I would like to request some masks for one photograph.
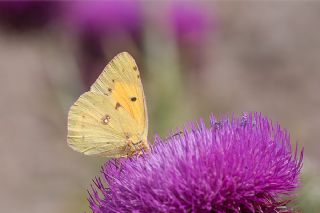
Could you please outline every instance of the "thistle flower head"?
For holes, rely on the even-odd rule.
[[[288,132],[284,130],[278,125],[273,125],[271,121],[257,113],[236,118],[217,120],[212,116],[210,120],[210,127],[206,127],[203,120],[196,124],[192,124],[181,133],[164,141],[157,137],[151,152],[135,158],[107,162],[102,171],[104,180],[96,179],[89,201],[94,213],[113,212],[258,212],[279,212],[281,208],[285,208],[286,201],[283,196],[291,195],[299,184],[299,174],[302,166],[303,150],[299,154],[297,146],[293,152]]]
[[[81,33],[86,32],[84,33],[98,34],[104,36],[107,34],[110,36],[118,36],[118,30],[134,33],[135,32],[140,31],[141,26],[141,14],[139,2],[125,0],[120,2],[118,1],[70,1],[65,4],[65,14],[64,19],[72,29]]]
[[[207,33],[214,27],[214,17],[212,17],[212,10],[210,14],[204,7],[204,6],[194,1],[186,2],[177,1],[173,1],[171,7],[171,21],[173,26],[173,30],[174,30],[179,39],[185,40],[186,39],[192,42],[200,42],[205,38]]]

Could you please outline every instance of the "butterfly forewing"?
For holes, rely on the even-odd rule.
[[[140,131],[147,131],[148,128],[146,108],[144,94],[139,71],[135,61],[130,54],[124,52],[119,54],[107,65],[94,84],[91,86],[90,91],[95,93],[104,94],[110,96],[115,100],[118,107],[122,107],[137,121],[138,127]]]

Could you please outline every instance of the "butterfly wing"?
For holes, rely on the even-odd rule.
[[[112,97],[118,103],[137,121],[139,130],[145,134],[147,134],[148,126],[148,118],[146,108],[145,98],[138,68],[135,61],[129,53],[124,52],[117,55],[105,68],[95,83],[91,86],[90,91],[96,93],[108,95]]]
[[[147,139],[148,123],[145,100],[142,85],[138,68],[133,58],[127,53],[120,53],[107,65],[96,81],[91,87],[89,92],[84,93],[74,104],[69,111],[68,122],[68,144],[75,150],[89,155],[94,154],[98,154],[110,157],[120,157],[130,155],[130,147],[128,147],[128,142],[138,146],[139,151],[143,145],[143,148],[148,149]]]

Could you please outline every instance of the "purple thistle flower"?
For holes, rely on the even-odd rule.
[[[183,40],[187,40],[191,42],[200,42],[205,39],[208,33],[213,30],[215,20],[212,14],[202,6],[196,2],[187,2],[173,1],[171,7],[171,22],[173,29],[178,37],[178,38]]]
[[[125,0],[120,2],[115,0],[107,1],[95,1],[72,1],[65,3],[65,15],[63,18],[72,29],[81,33],[86,32],[100,34],[105,36],[107,34],[109,35],[118,34],[118,31],[124,31],[128,32],[133,33],[138,31],[140,33],[142,15],[141,10],[140,3],[136,1],[131,1]]]
[[[99,178],[94,181],[95,185],[89,199],[91,209],[96,213],[113,212],[215,212],[219,213],[226,212],[292,212],[286,206],[288,196],[292,196],[295,190],[299,185],[299,174],[302,166],[303,149],[299,155],[297,145],[293,152],[288,132],[277,125],[273,125],[271,121],[257,113],[242,116],[239,118],[223,119],[219,122],[212,116],[210,120],[211,126],[207,128],[202,119],[198,125],[191,124],[183,133],[171,137],[165,141],[157,138],[151,152],[138,157],[107,162],[102,170],[104,181]],[[108,187],[104,186],[103,181],[107,182]]]
[[[132,52],[137,49],[141,50],[143,26],[143,16],[141,3],[135,0],[128,1],[130,0],[117,1],[113,0],[105,1],[72,1],[64,2],[64,11],[61,17],[67,30],[69,30],[75,34],[74,36],[78,38],[79,44],[79,61],[81,69],[81,74],[85,84],[88,88],[95,81],[101,70],[105,66],[106,58],[115,55],[115,53],[130,49],[132,47]]]
[[[5,26],[7,28],[12,30],[25,31],[35,29],[39,29],[49,24],[59,13],[62,6],[60,2],[52,1],[38,1],[26,0],[22,1],[18,0],[16,1],[0,1],[0,21],[1,27]]]

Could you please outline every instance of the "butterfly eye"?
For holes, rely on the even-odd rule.
[[[131,100],[133,102],[134,102],[138,99],[135,97],[131,97],[130,101]]]
[[[137,70],[137,66],[135,66],[132,68],[136,71]]]

